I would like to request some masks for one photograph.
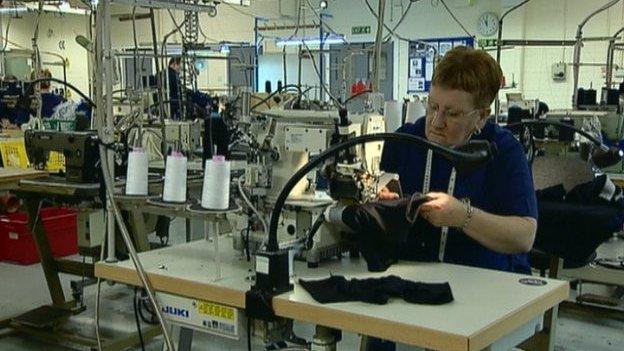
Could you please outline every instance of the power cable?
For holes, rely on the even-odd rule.
[[[396,38],[402,41],[408,42],[408,43],[412,42],[420,44],[429,47],[434,50],[436,57],[438,53],[438,49],[432,44],[428,42],[422,40],[414,39],[410,39],[402,36],[396,33],[396,31],[391,28],[385,23],[384,22],[384,27]],[[373,16],[378,20],[378,16],[375,10],[374,10],[370,4],[369,0],[364,0],[365,3],[367,7]]]
[[[91,107],[96,108],[95,103],[86,95],[80,90],[76,87],[70,83],[66,82],[66,81],[51,77],[45,78],[40,78],[30,81],[30,85],[25,95],[30,95],[34,90],[34,86],[39,83],[44,82],[52,81],[63,85],[72,89],[86,101]]]
[[[106,151],[104,146],[100,146],[100,155],[102,172],[107,194],[110,199],[111,208],[122,237],[128,250],[128,253],[138,274],[140,281],[144,287],[150,301],[158,318],[165,341],[165,344],[169,351],[175,351],[175,347],[172,341],[170,333],[166,325],[164,317],[154,291],[151,281],[146,272],[141,262],[135,249],[129,232],[126,226],[120,210],[116,202],[114,191],[114,182],[111,174],[110,167]]]
[[[138,297],[138,287],[135,287],[134,289],[133,304],[134,316],[140,343],[141,349],[143,351],[145,351],[145,344],[139,318],[138,311],[138,305],[137,301]]]
[[[138,41],[136,27],[136,6],[133,6],[132,13],[132,23],[133,37],[134,49],[133,54],[134,62],[134,75],[133,80],[134,78],[133,86],[136,91],[140,87],[136,87],[135,84],[137,84],[138,59]],[[141,60],[141,63],[143,63],[143,60]],[[141,81],[141,86],[142,84],[142,79]]]
[[[2,52],[5,52],[9,42],[8,39],[10,26],[12,17],[9,17],[6,28],[4,37],[4,43],[2,48]]]
[[[346,105],[351,101],[354,99],[367,93],[372,93],[373,91],[368,89],[367,90],[361,91],[351,96],[344,101],[344,105]]]
[[[302,41],[302,43],[306,50],[310,58],[313,65],[314,70],[319,79],[320,82],[321,79],[321,75],[315,60],[314,56],[305,42],[306,41]],[[331,99],[338,106],[342,106],[342,105],[338,99],[331,94],[331,93],[324,82],[323,84],[320,84],[323,89]],[[320,52],[319,54],[320,56],[324,53]],[[321,40],[323,40],[322,37]]]
[[[407,7],[402,14],[399,19],[399,20],[392,29],[392,32],[395,32],[401,25],[407,16],[413,4],[421,0],[416,0],[414,1],[409,1]],[[384,43],[388,41],[392,36],[392,33],[388,33],[384,39]]]
[[[336,31],[327,24],[326,21],[323,21],[320,14],[312,5],[309,0],[305,0],[308,6],[312,11],[315,15],[319,21],[319,25],[320,24],[326,27],[329,31],[330,32],[335,35],[339,35]]]
[[[281,92],[290,88],[294,88],[298,90],[299,94],[301,94],[301,88],[297,85],[292,84],[288,85],[284,85],[281,89],[278,89],[274,92],[270,94],[259,102],[252,106],[251,106],[250,110],[254,110],[261,105],[267,102],[274,96]]]
[[[101,335],[99,322],[100,320],[100,304],[101,286],[102,280],[99,276],[97,279],[97,287],[95,297],[95,313],[94,317],[95,321],[95,330],[97,346],[99,351],[103,351],[103,345]],[[107,243],[104,237],[100,246],[100,262],[104,261],[105,246]],[[104,222],[106,223],[108,213],[105,212]]]
[[[449,14],[454,20],[462,29],[469,37],[474,37],[459,20],[451,10],[444,0],[439,0],[445,8],[446,10]]]
[[[201,23],[198,24],[199,31],[202,36],[204,39],[204,43],[207,41],[214,43],[218,43],[218,40],[215,39],[210,37],[206,36],[202,28]],[[201,20],[201,16],[199,20],[200,22]]]
[[[298,11],[297,12],[297,20],[295,29],[293,33],[287,40],[290,40],[298,34],[300,27],[301,17],[302,11],[301,0],[297,0]],[[286,49],[286,45],[282,48],[283,70],[283,74],[284,84],[286,85],[288,84],[287,79],[287,70]]]

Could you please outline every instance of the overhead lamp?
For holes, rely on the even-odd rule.
[[[207,68],[207,64],[206,60],[200,59],[198,60],[196,60],[194,64],[196,71],[200,72]]]
[[[0,1],[0,13],[9,13],[14,14],[19,13],[26,12],[29,10],[28,9],[24,3],[17,1]]]
[[[82,47],[93,54],[94,50],[93,42],[84,36],[82,35],[78,35],[75,37],[75,41]]]
[[[0,13],[8,13],[12,14],[25,12],[28,11],[28,8],[24,7],[1,7],[0,9]]]
[[[313,37],[302,37],[284,38],[280,38],[276,39],[276,45],[280,47],[286,46],[309,45],[321,45],[321,40],[319,36],[315,36]],[[345,39],[343,35],[330,34],[323,39],[323,44],[340,44],[345,43]]]
[[[71,14],[84,15],[88,14],[88,10],[77,8],[72,7],[68,1],[60,1],[57,5],[44,4],[42,8],[43,12],[55,13],[66,14]],[[29,11],[36,12],[40,11],[38,5],[33,3],[34,4],[27,4],[26,7]]]
[[[58,5],[58,9],[62,12],[71,10],[73,9],[69,3],[68,1],[63,1]]]
[[[326,9],[328,6],[328,1],[326,0],[321,0],[319,4],[321,9]]]

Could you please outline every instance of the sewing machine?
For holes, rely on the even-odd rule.
[[[352,116],[348,124],[340,125],[341,119],[337,110],[301,110],[271,109],[260,118],[252,120],[249,131],[255,140],[249,150],[250,157],[246,168],[244,188],[258,200],[258,210],[267,218],[279,193],[289,178],[311,158],[327,149],[341,138],[349,138],[364,134],[381,133],[385,131],[384,117],[375,113],[368,113]],[[288,197],[285,210],[278,231],[280,246],[304,248],[296,255],[314,267],[321,261],[345,252],[348,247],[337,229],[325,223],[315,223],[326,207],[336,201],[365,202],[373,199],[377,193],[376,180],[380,174],[379,167],[383,143],[378,142],[355,148],[333,162],[322,167],[320,178],[314,171],[298,183]],[[252,252],[266,240],[266,233],[252,229],[248,241]],[[310,231],[317,229],[313,242],[304,242]],[[235,246],[242,250],[244,245],[243,240],[235,240]],[[327,181],[327,190],[323,185]]]
[[[68,183],[97,183],[99,178],[98,166],[99,160],[99,140],[95,132],[68,132],[36,130],[27,130],[24,137],[26,150],[30,161],[36,169],[44,169],[47,163],[51,151],[55,151],[63,154],[65,161],[65,178]]]

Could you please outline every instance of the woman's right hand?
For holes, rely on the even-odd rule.
[[[378,197],[380,201],[394,200],[399,199],[399,194],[391,191],[386,187],[385,187],[378,193]]]

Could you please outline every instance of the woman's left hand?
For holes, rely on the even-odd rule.
[[[450,195],[445,193],[428,193],[427,196],[430,200],[420,206],[419,213],[423,218],[436,227],[458,227],[462,226],[466,217],[466,205],[457,199]]]

